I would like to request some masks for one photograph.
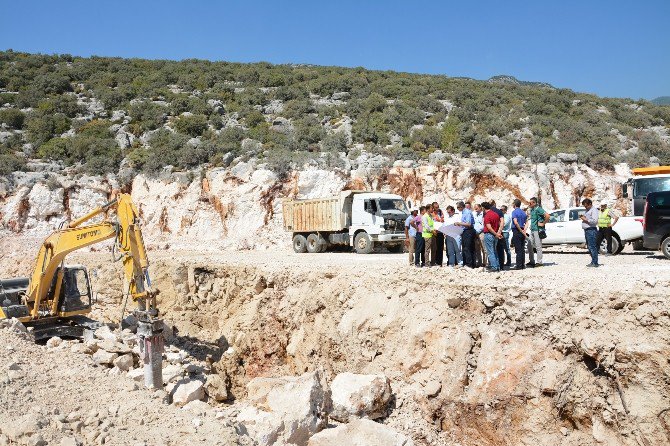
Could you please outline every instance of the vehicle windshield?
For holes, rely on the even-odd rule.
[[[381,198],[378,200],[380,209],[383,212],[396,212],[405,214],[409,213],[405,204],[404,200],[400,199],[395,199]]]
[[[666,191],[670,191],[670,177],[664,177],[660,178],[646,178],[638,179],[634,180],[634,198],[642,198],[647,196],[651,192]]]
[[[557,211],[550,214],[550,218],[549,223],[564,222],[565,216],[565,211]]]

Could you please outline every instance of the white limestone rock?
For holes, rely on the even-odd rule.
[[[327,394],[321,385],[319,375],[314,372],[295,377],[269,378],[255,378],[247,384],[249,406],[242,408],[236,419],[259,445],[271,445],[277,442],[306,446],[309,438],[324,427],[327,422],[327,410],[329,403]]]
[[[392,396],[389,379],[383,375],[371,375],[353,374],[349,372],[338,374],[331,384],[331,388],[333,407],[330,417],[341,422],[345,422],[352,418],[359,417],[373,419],[379,418],[386,415],[388,404]]]
[[[173,404],[179,406],[183,406],[192,401],[201,400],[205,397],[204,384],[202,380],[196,379],[185,379],[178,382],[177,383],[171,393]]]
[[[334,428],[324,430],[311,437],[307,446],[413,446],[413,441],[406,436],[385,425],[364,419],[357,419],[349,423],[340,425]]]

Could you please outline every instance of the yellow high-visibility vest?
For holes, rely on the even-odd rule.
[[[423,230],[422,235],[424,239],[431,238],[433,234],[432,233],[434,226],[434,221],[430,215],[429,213],[426,213],[428,225],[424,224],[423,226]]]
[[[598,227],[604,228],[608,227],[611,223],[611,217],[609,214],[609,208],[608,208],[604,211],[599,212]]]

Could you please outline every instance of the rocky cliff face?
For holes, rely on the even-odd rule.
[[[82,215],[107,201],[115,189],[130,191],[143,216],[147,241],[186,247],[203,243],[211,249],[265,249],[276,246],[288,246],[289,235],[283,231],[281,199],[285,197],[308,198],[331,195],[346,189],[369,189],[395,193],[404,197],[412,206],[436,200],[445,206],[460,200],[478,201],[493,197],[500,203],[509,203],[517,197],[526,202],[531,196],[539,196],[546,209],[555,209],[579,202],[583,197],[614,200],[621,196],[620,184],[628,178],[630,172],[626,164],[618,165],[614,173],[599,173],[584,165],[562,161],[532,164],[520,159],[490,161],[476,158],[453,158],[438,154],[431,163],[397,162],[390,168],[375,167],[375,160],[363,153],[352,170],[325,170],[311,166],[292,173],[282,180],[252,159],[227,168],[204,169],[188,172],[165,173],[157,177],[138,175],[125,185],[114,174],[103,177],[68,175],[66,171],[49,172],[49,165],[36,166],[35,172],[17,172],[0,180],[0,227],[3,232],[40,236],[54,230],[65,220]]]

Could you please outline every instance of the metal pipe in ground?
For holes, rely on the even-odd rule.
[[[145,387],[156,389],[163,389],[162,370],[162,356],[164,344],[162,333],[162,328],[163,324],[162,320],[157,319],[150,322],[138,321],[138,338],[140,350],[140,356],[144,364],[144,375]]]

